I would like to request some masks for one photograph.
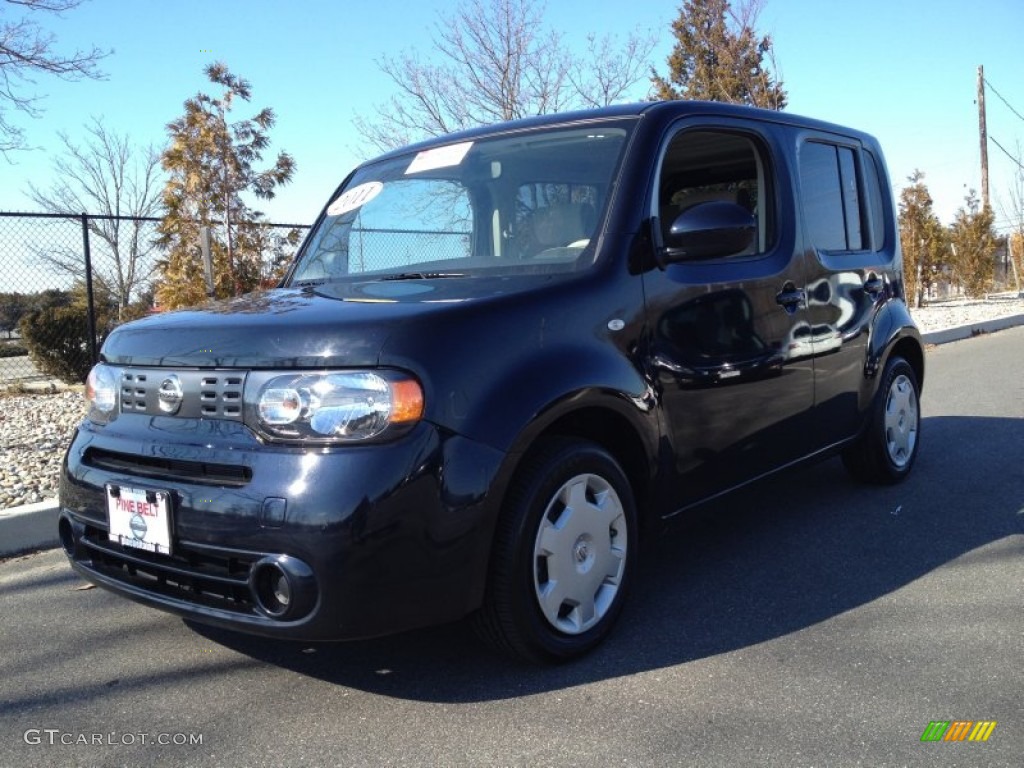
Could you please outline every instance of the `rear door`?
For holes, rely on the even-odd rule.
[[[892,289],[891,275],[895,236],[891,223],[892,202],[879,180],[886,177],[879,158],[856,139],[823,132],[803,132],[797,150],[805,239],[808,246],[808,353],[813,355],[815,370],[815,426],[823,446],[838,442],[854,434],[861,422],[861,413],[869,404],[861,401],[870,390],[863,386],[872,319]]]
[[[726,201],[742,206],[752,213],[757,225],[753,244],[742,252],[712,259],[684,261],[649,271],[644,276],[650,333],[649,370],[658,390],[673,455],[680,505],[704,498],[782,466],[808,453],[814,447],[810,423],[814,370],[811,356],[799,354],[810,324],[805,303],[806,277],[793,197],[793,184],[771,126],[754,127],[748,122],[687,120],[666,139],[659,164],[653,207],[663,233],[681,212],[704,201]]]

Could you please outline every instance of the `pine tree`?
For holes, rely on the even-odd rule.
[[[201,92],[185,102],[185,114],[167,126],[171,142],[161,160],[169,176],[163,195],[166,214],[160,226],[160,244],[168,253],[160,265],[163,279],[157,290],[158,304],[165,309],[201,304],[207,296],[200,254],[200,229],[211,228],[214,293],[217,299],[240,294],[259,287],[263,264],[262,214],[246,205],[241,196],[247,192],[265,200],[273,197],[277,186],[289,182],[295,170],[294,159],[281,151],[271,169],[256,170],[269,143],[268,133],[276,121],[272,109],[264,108],[251,118],[232,122],[227,121],[236,99],[251,100],[250,82],[231,74],[223,63],[210,64],[205,71],[210,82],[223,88],[218,98]]]
[[[1022,289],[1022,281],[1024,281],[1024,231],[1019,231],[1011,233],[1008,242],[1008,247],[1010,251],[1010,256],[1011,266],[1014,276],[1015,283],[1019,296],[1024,297],[1024,289]]]
[[[955,256],[955,263],[958,276],[967,294],[972,297],[982,297],[993,281],[995,264],[994,255],[998,242],[993,230],[994,214],[990,206],[981,206],[974,190],[970,190],[965,199],[965,204],[958,211],[950,232],[950,238]]]
[[[756,33],[756,23],[761,7],[760,0],[743,0],[734,8],[728,0],[685,0],[672,27],[676,43],[667,61],[669,71],[665,78],[652,71],[653,94],[656,99],[674,100],[679,99],[707,100],[747,105],[778,110],[784,109],[787,102],[786,92],[774,73],[774,47],[770,36]]]
[[[942,276],[949,263],[948,234],[933,211],[933,201],[924,180],[925,174],[918,169],[907,178],[910,184],[901,191],[899,207],[899,219],[901,246],[907,295],[911,297],[913,306],[920,307],[930,290]]]

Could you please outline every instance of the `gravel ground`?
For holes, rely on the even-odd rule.
[[[83,396],[76,392],[65,392],[56,394],[20,395],[0,398],[0,509],[46,500],[56,496],[59,469],[63,454],[74,428],[85,412]],[[1024,299],[1002,295],[986,300],[959,300],[937,303],[912,312],[923,333],[1024,313]]]
[[[1024,315],[1024,298],[1017,298],[1016,294],[1006,294],[983,300],[960,299],[949,301],[937,302],[921,308],[912,310],[912,314],[921,331],[925,333],[1016,315]]]
[[[22,395],[0,398],[0,509],[36,502],[55,497],[59,470],[63,454],[74,428],[85,413],[85,403],[82,395],[77,392],[63,392],[56,394]]]

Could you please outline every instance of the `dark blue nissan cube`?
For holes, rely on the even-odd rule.
[[[279,289],[198,308],[153,316],[113,330],[87,383],[90,409],[66,454],[60,492],[60,538],[73,566],[85,579],[132,599],[203,622],[271,637],[316,640],[363,638],[472,616],[483,637],[518,656],[547,662],[572,658],[592,648],[610,632],[634,583],[641,540],[665,522],[740,486],[800,463],[840,454],[851,473],[868,482],[897,483],[910,472],[919,448],[923,347],[905,302],[899,239],[886,167],[877,141],[860,132],[791,115],[701,102],[670,102],[539,117],[439,138],[368,161],[350,174],[326,204]]]

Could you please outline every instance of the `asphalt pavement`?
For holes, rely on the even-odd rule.
[[[581,661],[550,668],[522,666],[484,650],[463,623],[372,641],[332,645],[273,642],[200,627],[82,584],[56,550],[1,562],[0,765],[361,765],[1020,766],[1024,747],[1024,622],[1024,353],[1024,327],[929,349],[923,401],[922,451],[911,478],[895,488],[864,487],[850,480],[836,460],[763,482],[716,505],[706,517],[648,542],[632,599],[610,641]],[[987,742],[922,742],[930,722],[996,722]]]

